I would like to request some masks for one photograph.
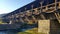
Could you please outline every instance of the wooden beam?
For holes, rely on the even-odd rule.
[[[59,7],[58,7],[60,10],[60,1],[59,3]]]
[[[36,18],[33,16],[32,17],[35,21]]]
[[[56,17],[60,24],[60,20],[58,15],[56,14],[58,13],[54,13]]]
[[[33,14],[38,15],[40,13],[37,9],[39,8],[34,9],[35,11],[33,13]]]
[[[24,23],[24,21],[21,17],[20,20],[20,21]]]
[[[28,21],[29,21],[28,17],[25,16],[25,20]]]
[[[58,12],[57,14],[60,20],[60,14]]]
[[[44,20],[45,18],[45,17],[42,13],[41,16]]]

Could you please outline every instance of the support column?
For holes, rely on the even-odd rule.
[[[60,24],[57,19],[54,19],[50,20],[38,20],[38,31],[39,33],[50,34],[60,34]]]
[[[38,32],[40,33],[49,34],[50,30],[50,20],[38,20]]]

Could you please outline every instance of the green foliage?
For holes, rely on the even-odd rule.
[[[2,18],[0,18],[0,24],[2,24]]]
[[[17,34],[31,34],[33,33],[24,32],[20,32]]]
[[[0,18],[0,24],[6,24],[8,23],[4,23],[2,20],[2,18]]]

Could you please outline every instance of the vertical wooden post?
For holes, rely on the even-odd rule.
[[[57,0],[55,0],[55,11],[57,8]]]
[[[60,8],[60,1],[59,3],[59,10]]]
[[[16,18],[18,18],[18,15],[16,13]]]
[[[48,6],[46,6],[46,10],[48,10]]]
[[[37,23],[38,19],[37,20],[33,14],[32,17],[33,21],[32,19],[33,23]],[[33,9],[33,4],[32,6],[32,11]],[[37,8],[35,10],[37,13]],[[36,14],[35,13],[35,15],[36,15]]]
[[[20,20],[23,24],[24,22],[24,21],[21,17]]]
[[[41,6],[41,11],[42,13],[42,8],[43,4],[42,6],[43,2],[40,2]]]
[[[42,6],[43,2],[40,2],[41,6],[41,16],[44,20],[45,19],[44,15],[42,13],[42,8],[43,4]]]
[[[33,15],[33,5],[32,6],[31,5],[32,9],[31,11]]]
[[[14,15],[12,15],[10,21],[10,23],[8,24],[10,24],[14,23],[14,19],[13,21]]]
[[[28,8],[25,8],[25,12],[26,10]]]
[[[33,14],[32,17],[35,21],[36,19]],[[32,11],[33,9],[33,4],[32,6]]]
[[[27,16],[25,16],[25,20],[29,23],[29,20]],[[26,10],[28,8],[25,8],[25,12]],[[27,15],[28,15],[28,14],[27,13]]]

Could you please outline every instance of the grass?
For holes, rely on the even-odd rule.
[[[23,32],[19,32],[16,34],[45,34],[43,33],[38,33],[38,28],[32,28],[34,29],[27,30]]]
[[[0,21],[0,24],[8,24],[6,23],[2,23],[4,22]]]
[[[0,18],[0,24],[6,24],[8,23],[3,23],[2,18]]]

